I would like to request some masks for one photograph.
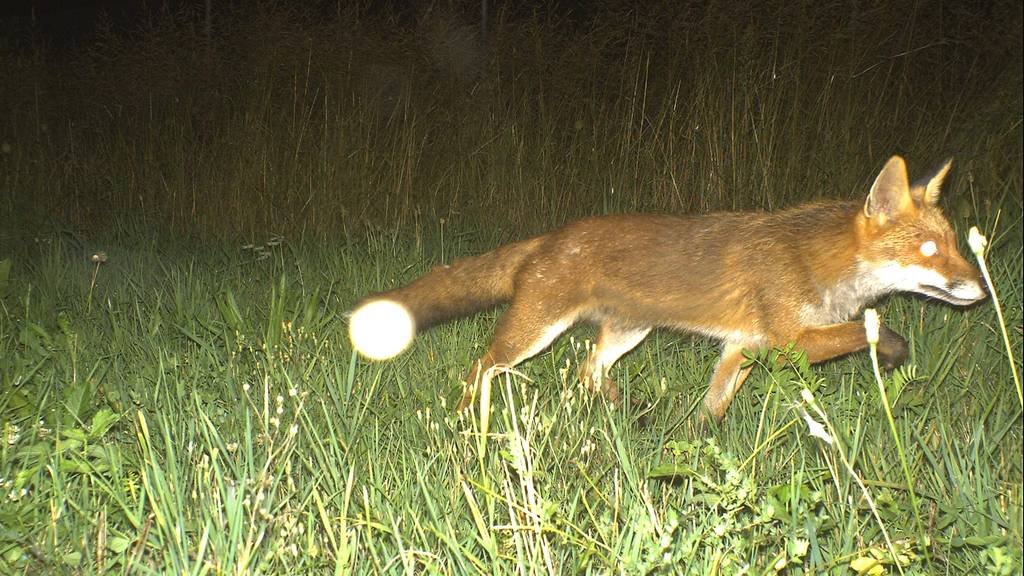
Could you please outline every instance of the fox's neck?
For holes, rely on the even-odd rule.
[[[823,283],[834,283],[858,273],[859,263],[857,256],[859,251],[858,219],[862,217],[858,204],[837,202],[808,206],[805,210],[797,209],[783,224],[809,261],[820,263],[820,268],[815,271]]]
[[[858,231],[858,218],[862,217],[859,205],[838,203],[822,206],[813,230],[802,231],[795,227],[801,238],[801,249],[806,255],[806,261],[818,263],[812,273],[816,278],[820,301],[815,310],[817,319],[824,324],[850,320],[866,306],[893,291],[876,268],[863,260]]]

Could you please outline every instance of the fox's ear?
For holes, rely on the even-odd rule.
[[[923,202],[931,206],[937,205],[941,192],[941,187],[952,166],[953,159],[950,158],[927,179],[916,183],[912,190],[915,200],[919,202]]]
[[[864,212],[867,217],[875,220],[880,224],[884,224],[888,221],[894,219],[911,206],[913,201],[910,192],[905,161],[899,156],[892,156],[877,177],[871,188],[864,205]]]

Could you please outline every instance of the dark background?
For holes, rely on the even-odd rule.
[[[116,230],[198,237],[272,233],[330,235],[379,226],[409,228],[432,218],[472,228],[491,226],[505,239],[593,213],[647,210],[680,212],[725,209],[772,209],[810,198],[859,196],[889,154],[905,154],[915,176],[955,155],[954,178],[980,179],[971,201],[950,202],[965,217],[1010,197],[1019,207],[1021,148],[1021,5],[1017,2],[698,2],[489,2],[483,22],[480,2],[214,2],[208,15],[204,2],[51,1],[5,3],[0,10],[0,105],[7,113],[0,120],[0,217],[7,223],[5,239],[52,227],[88,234]]]

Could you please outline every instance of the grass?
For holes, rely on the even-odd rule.
[[[460,376],[489,340],[494,311],[431,330],[394,362],[366,363],[351,354],[344,313],[363,295],[410,280],[431,266],[586,214],[632,210],[699,211],[727,208],[775,208],[818,197],[859,197],[890,153],[907,153],[914,176],[954,152],[958,159],[942,200],[961,237],[972,224],[989,234],[988,265],[1003,304],[1011,350],[1022,350],[1020,7],[996,4],[994,20],[926,2],[911,19],[878,7],[854,17],[829,4],[801,14],[791,3],[757,11],[678,7],[672,18],[607,3],[596,16],[497,14],[487,51],[475,46],[459,11],[426,11],[412,24],[358,11],[320,20],[289,12],[225,15],[225,30],[207,44],[182,17],[155,20],[132,37],[100,33],[78,57],[25,48],[0,57],[1,76],[18,79],[0,97],[12,114],[0,121],[0,222],[0,320],[0,573],[310,573],[862,574],[1021,573],[1024,524],[1021,409],[992,303],[962,311],[902,295],[880,305],[883,320],[912,343],[909,365],[884,377],[882,395],[866,353],[810,369],[796,353],[787,367],[761,360],[720,427],[702,432],[694,418],[718,350],[706,340],[658,331],[619,364],[614,374],[631,402],[612,409],[572,379],[594,332],[581,326],[538,357],[499,379],[486,438],[474,418],[452,414]]]

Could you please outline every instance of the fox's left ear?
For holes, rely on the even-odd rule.
[[[952,166],[953,159],[949,158],[941,167],[936,170],[930,178],[919,181],[912,188],[912,193],[916,201],[925,203],[930,206],[934,206],[938,204],[939,199],[941,192],[941,187]]]

